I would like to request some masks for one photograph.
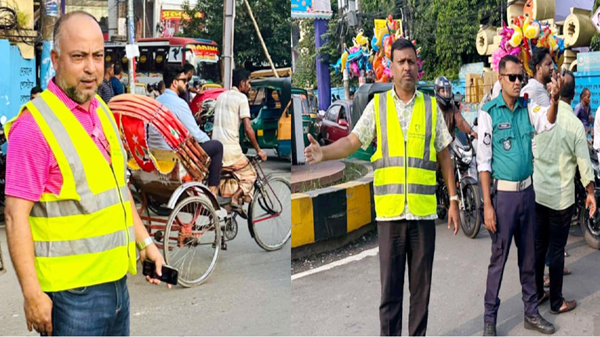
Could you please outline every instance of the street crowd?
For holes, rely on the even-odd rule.
[[[587,138],[593,118],[590,112],[590,91],[585,89],[580,93],[581,101],[574,109],[570,106],[575,94],[575,76],[569,71],[558,72],[548,49],[537,48],[528,64],[535,75],[528,79],[523,69],[523,62],[515,56],[505,56],[499,63],[498,80],[480,108],[476,130],[465,121],[458,105],[454,104],[451,83],[443,76],[435,81],[435,97],[427,96],[416,89],[418,74],[418,57],[416,48],[410,41],[400,38],[391,47],[391,68],[394,86],[391,90],[375,95],[349,135],[328,146],[322,146],[309,135],[311,144],[305,149],[306,162],[313,164],[323,161],[345,158],[361,148],[367,149],[376,138],[377,147],[371,159],[374,169],[373,188],[378,234],[381,286],[381,303],[379,309],[381,335],[400,335],[402,328],[402,309],[405,271],[407,267],[410,293],[410,308],[408,328],[409,335],[426,335],[435,243],[436,195],[436,170],[440,170],[446,183],[451,202],[448,212],[448,228],[458,233],[458,198],[449,148],[456,128],[477,139],[477,166],[483,198],[483,216],[485,225],[491,237],[491,251],[483,307],[483,335],[495,335],[500,304],[499,293],[513,238],[518,251],[518,264],[524,304],[524,328],[547,334],[555,333],[556,327],[540,315],[539,307],[549,300],[551,314],[563,314],[575,309],[577,301],[562,297],[563,275],[571,272],[564,267],[565,247],[575,206],[575,179],[579,179],[587,191],[584,205],[590,218],[595,214],[594,179]],[[549,276],[544,275],[545,265],[549,265]],[[600,144],[600,132],[593,142]]]

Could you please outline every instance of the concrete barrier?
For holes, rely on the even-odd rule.
[[[367,175],[357,180],[309,192],[292,194],[291,206],[292,210],[292,232],[291,245],[293,249],[324,241],[342,237],[374,222],[375,216],[372,187],[373,173],[369,171]]]

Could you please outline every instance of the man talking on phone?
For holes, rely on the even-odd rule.
[[[539,133],[552,129],[556,120],[561,79],[554,80],[548,85],[553,91],[550,108],[543,108],[520,97],[520,92],[523,79],[523,70],[518,57],[506,56],[499,62],[499,78],[502,88],[500,95],[483,106],[479,113],[479,132],[477,160],[481,181],[484,203],[484,217],[485,225],[492,237],[492,251],[488,272],[485,298],[484,335],[495,336],[497,315],[500,304],[499,291],[513,236],[518,250],[518,260],[525,312],[524,324],[526,329],[533,329],[543,333],[550,334],[555,332],[555,327],[539,314],[537,291],[535,280],[535,194],[532,184],[533,160],[531,141],[535,132]]]
[[[10,255],[23,292],[25,317],[29,331],[35,330],[43,335],[129,335],[129,296],[126,283],[127,273],[136,274],[136,244],[141,259],[154,261],[156,272],[160,277],[164,260],[141,222],[126,183],[125,171],[127,155],[123,148],[112,113],[96,93],[104,73],[104,42],[101,29],[94,17],[86,12],[76,11],[62,16],[54,25],[54,48],[51,52],[51,58],[56,74],[44,92],[21,108],[19,115],[6,124],[5,132],[8,137],[6,184],[6,229]],[[148,282],[157,284],[161,281],[147,277]]]

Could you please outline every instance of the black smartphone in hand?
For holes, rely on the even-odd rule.
[[[154,279],[159,279],[159,280],[173,285],[177,285],[178,275],[178,270],[174,268],[167,265],[162,265],[162,276],[159,277],[156,273],[155,262],[148,260],[143,261],[143,275],[148,276]]]

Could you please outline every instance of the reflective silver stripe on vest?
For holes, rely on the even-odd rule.
[[[412,184],[408,184],[408,193],[415,194],[419,194],[434,195],[436,191],[436,186],[434,185],[424,185]]]
[[[381,144],[376,145],[381,146],[382,154],[382,158],[389,158],[389,153],[387,131],[387,101],[388,91],[383,93],[379,94],[379,108],[381,136]]]
[[[111,190],[94,196],[88,185],[83,164],[73,144],[65,127],[45,101],[42,99],[37,99],[32,102],[46,122],[50,128],[58,143],[69,163],[74,177],[76,191],[82,200],[65,200],[49,202],[35,202],[30,215],[36,217],[56,217],[68,215],[84,214],[88,214],[96,212],[106,207],[111,206],[119,202],[119,197],[116,190]],[[120,187],[125,202],[129,201],[128,192],[128,187]]]
[[[92,214],[108,207],[120,204],[120,197],[116,190],[112,189],[90,197],[83,198],[79,201],[75,200],[64,200],[49,202],[38,202],[34,203],[30,216],[48,218],[59,217],[82,214]],[[129,201],[128,192],[128,187],[121,187],[120,189],[125,201]]]
[[[408,167],[419,168],[420,168],[428,170],[436,170],[437,166],[436,162],[433,162],[429,160],[427,160],[416,158],[409,157],[408,160]]]
[[[404,157],[383,157],[373,162],[374,169],[378,169],[388,167],[403,167],[404,165]]]
[[[127,236],[126,231],[122,230],[112,233],[100,236],[89,238],[65,241],[38,241],[34,242],[35,248],[35,257],[64,257],[69,256],[104,252],[118,247],[127,246],[127,238],[129,237],[132,243],[134,236],[133,226],[128,228],[129,236]]]
[[[423,157],[424,161],[431,163],[430,158],[430,145],[433,131],[432,126],[432,113],[434,113],[432,110],[432,104],[430,96],[426,95],[423,95],[424,100],[425,104],[426,128],[425,138],[424,155]],[[433,167],[434,171],[436,167],[434,162]],[[424,165],[429,165],[428,163]],[[426,167],[421,167],[424,168]]]
[[[373,186],[375,195],[381,195],[400,194],[404,194],[404,186],[401,184],[387,184],[389,185],[374,186],[376,185]]]
[[[35,100],[31,102],[35,106],[50,128],[58,143],[69,163],[74,177],[76,190],[83,200],[92,197],[92,195],[88,185],[83,165],[66,129],[52,110],[43,99]]]

